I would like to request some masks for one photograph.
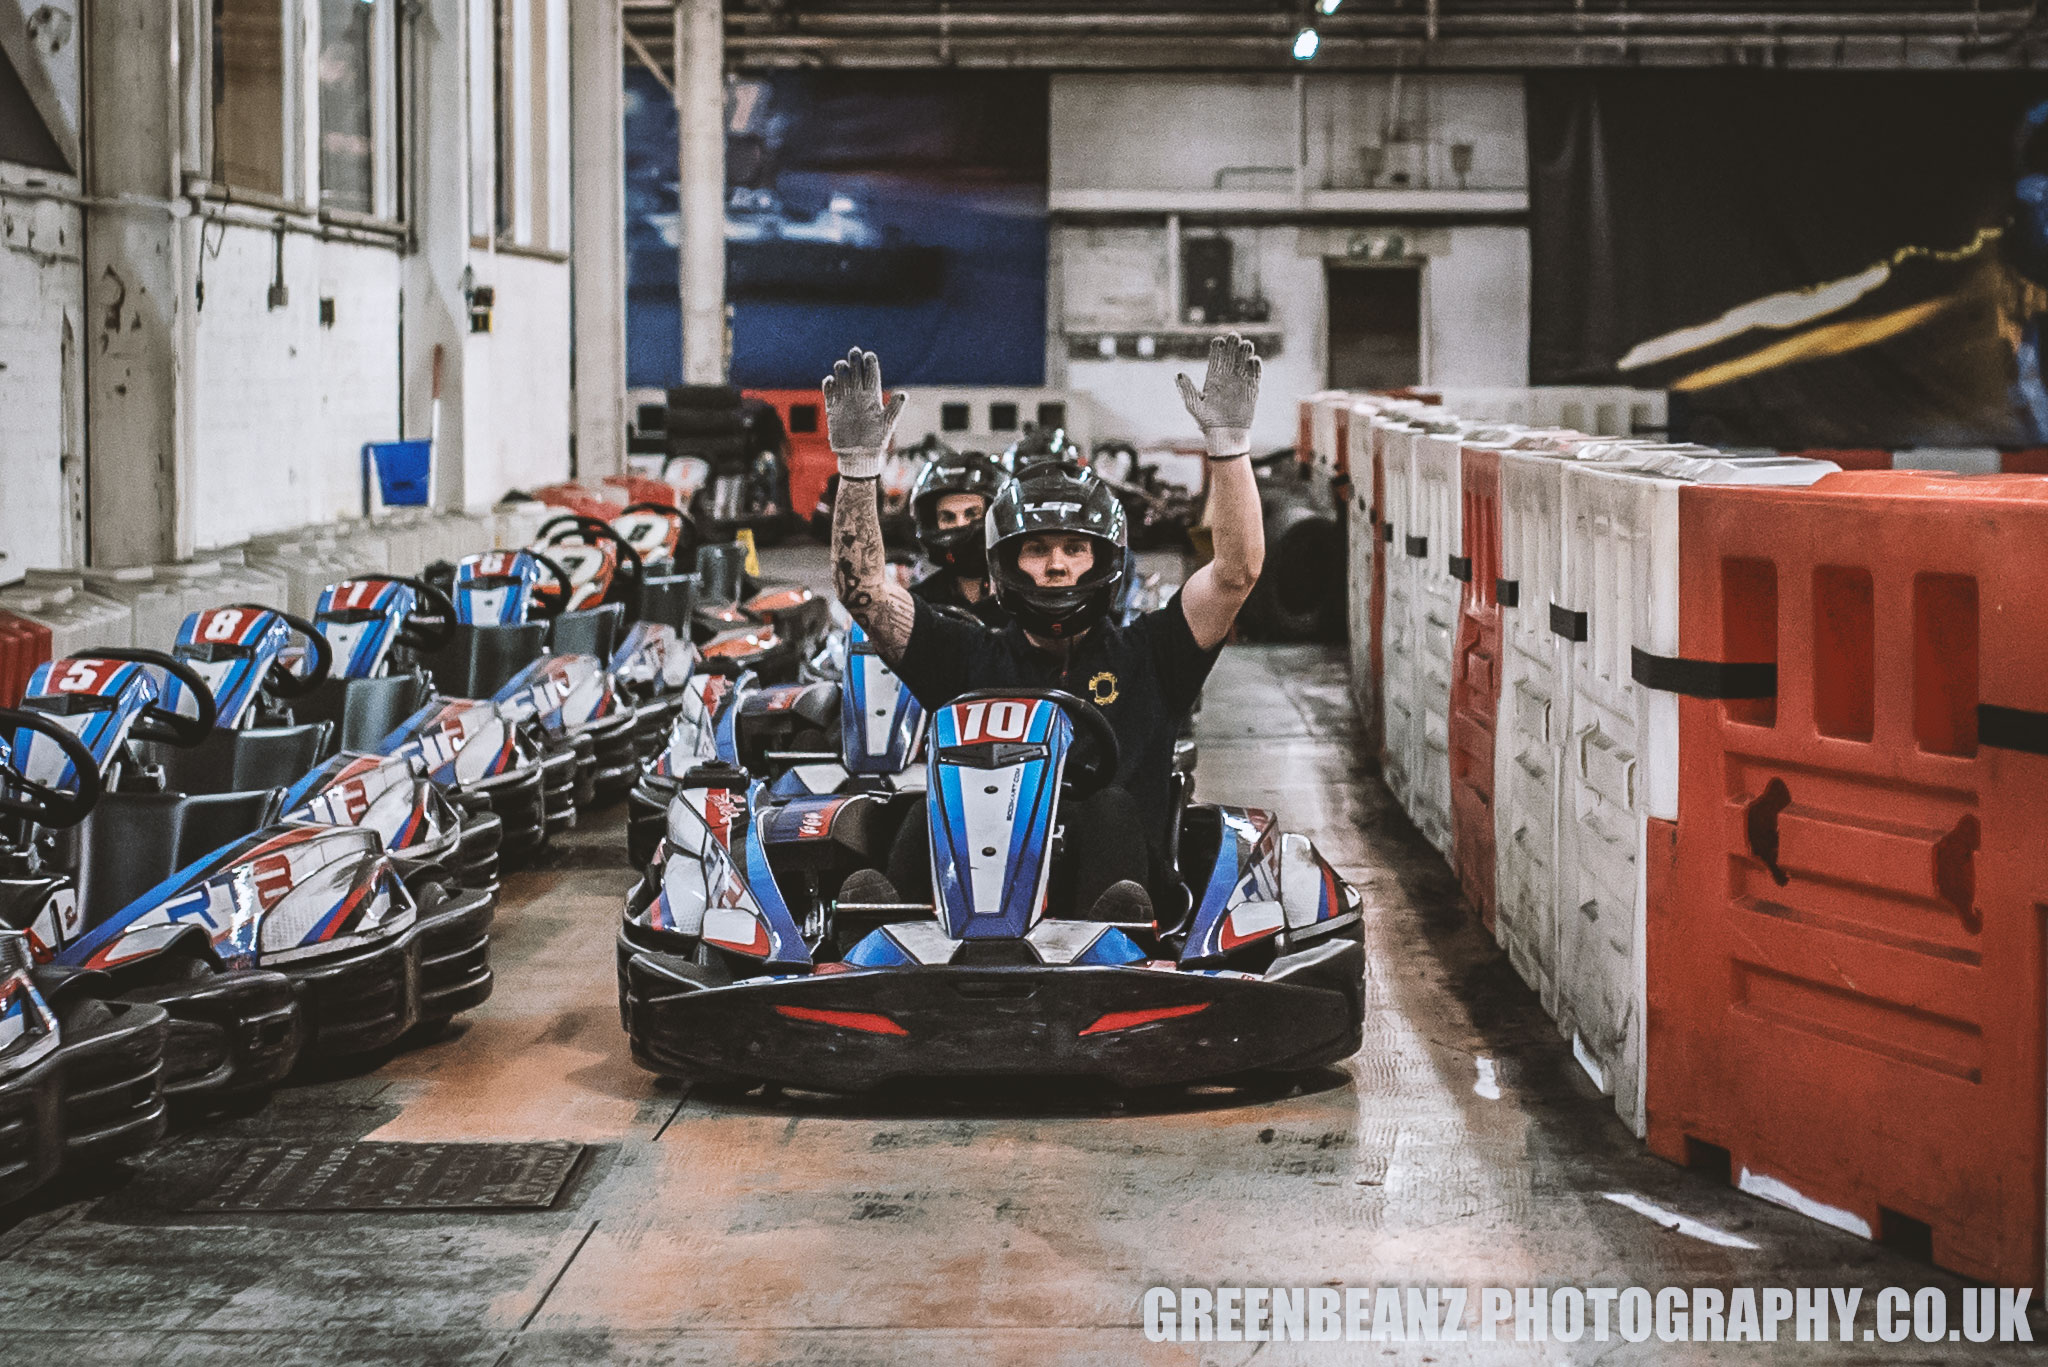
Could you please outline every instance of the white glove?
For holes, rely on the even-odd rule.
[[[843,478],[866,479],[879,477],[882,458],[888,449],[906,397],[901,391],[884,400],[877,355],[854,347],[822,382],[830,445],[838,459],[838,470]]]
[[[1199,393],[1184,372],[1176,377],[1186,408],[1202,428],[1211,459],[1223,459],[1250,453],[1250,430],[1254,416],[1262,367],[1253,344],[1234,333],[1212,340],[1205,379]]]

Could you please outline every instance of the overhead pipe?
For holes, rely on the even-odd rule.
[[[1393,33],[1428,33],[1432,24],[1440,35],[1612,34],[1617,35],[1713,32],[1749,34],[1793,31],[1824,34],[1981,33],[2017,31],[2030,23],[2031,10],[2011,9],[1980,12],[1848,12],[1806,13],[1791,11],[1709,12],[1568,11],[1555,14],[1442,12],[1409,14],[1343,12],[1318,21],[1326,38]],[[1107,13],[947,11],[925,13],[801,13],[792,31],[787,22],[744,11],[727,15],[727,29],[743,34],[964,36],[990,34],[1142,33],[1193,36],[1233,34],[1286,36],[1295,26],[1292,15],[1142,12]]]

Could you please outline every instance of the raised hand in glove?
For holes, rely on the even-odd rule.
[[[822,381],[830,446],[838,459],[839,474],[846,479],[876,478],[906,398],[900,391],[884,402],[878,356],[855,346],[843,360],[834,363],[833,373]]]
[[[1250,437],[1261,373],[1261,363],[1251,342],[1234,333],[1212,340],[1204,382],[1199,392],[1183,372],[1176,377],[1184,403],[1203,431],[1212,460],[1250,453]]]

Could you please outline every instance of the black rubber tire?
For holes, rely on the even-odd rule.
[[[693,456],[716,466],[720,462],[742,458],[750,454],[747,439],[741,435],[717,436],[671,435],[668,442],[668,459]]]
[[[745,426],[745,418],[739,409],[672,409],[666,431],[670,438],[698,436],[729,436],[743,434]]]
[[[670,430],[675,430],[675,418],[679,410],[729,409],[738,410],[744,399],[739,389],[730,385],[685,384],[671,387],[667,390]]]
[[[1297,495],[1269,495],[1265,513],[1266,561],[1259,581],[1244,607],[1241,619],[1248,633],[1267,640],[1296,641],[1319,639],[1342,626],[1347,582],[1343,531],[1333,515]]]
[[[61,1037],[75,1039],[103,1028],[115,1022],[115,1014],[107,1003],[97,998],[80,996],[59,1007],[57,1013]]]

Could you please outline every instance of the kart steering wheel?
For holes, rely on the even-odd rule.
[[[555,580],[557,596],[549,599],[537,586],[533,596],[533,611],[542,620],[552,619],[565,609],[574,592],[574,586],[568,573],[560,563],[539,550],[528,548],[524,551]]]
[[[951,703],[986,700],[1024,699],[1050,701],[1058,705],[1072,723],[1075,733],[1075,743],[1068,753],[1063,779],[1074,797],[1090,796],[1112,782],[1120,764],[1120,747],[1113,728],[1099,708],[1071,693],[1055,689],[996,689],[974,690],[952,699]]]
[[[93,657],[127,661],[162,669],[176,678],[193,694],[198,713],[197,717],[186,717],[156,704],[144,709],[131,728],[130,735],[138,739],[161,741],[179,748],[192,748],[204,741],[213,731],[218,719],[217,705],[210,688],[201,677],[184,662],[162,652],[141,648],[110,648],[93,650]]]
[[[52,740],[71,763],[77,787],[71,792],[27,778],[9,757],[0,760],[0,813],[20,817],[32,824],[48,828],[61,828],[75,825],[89,813],[103,792],[104,779],[90,750],[75,733],[40,714],[0,708],[0,732],[31,731]]]
[[[620,518],[635,513],[648,512],[674,516],[680,521],[676,547],[673,554],[674,562],[679,569],[686,565],[694,567],[697,547],[701,544],[702,538],[693,518],[686,511],[671,504],[654,501],[643,501],[630,504],[621,511]]]
[[[620,600],[626,604],[628,620],[638,620],[641,603],[641,589],[645,572],[644,561],[636,548],[610,524],[600,519],[573,513],[565,513],[552,518],[542,524],[534,538],[535,544],[552,546],[561,543],[573,532],[587,539],[593,537],[611,542],[618,551],[618,573],[627,579],[627,588],[621,592]],[[551,537],[550,529],[560,527]],[[604,597],[611,598],[609,590]]]
[[[448,594],[424,578],[386,574],[381,578],[410,587],[424,600],[429,613],[413,612],[407,614],[398,634],[397,643],[415,652],[430,653],[439,650],[452,640],[457,620],[456,609]]]
[[[296,698],[309,693],[327,678],[332,662],[332,649],[323,631],[306,619],[272,606],[252,603],[237,603],[229,606],[241,610],[273,613],[307,641],[313,657],[311,668],[302,675],[281,664],[274,664],[263,681],[264,690],[280,698]]]

